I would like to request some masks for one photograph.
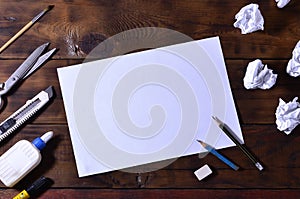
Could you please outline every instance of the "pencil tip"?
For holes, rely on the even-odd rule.
[[[222,124],[221,120],[219,120],[216,116],[212,116],[212,117],[217,124],[220,125]]]
[[[204,147],[208,146],[207,145],[207,144],[200,140],[196,140]]]

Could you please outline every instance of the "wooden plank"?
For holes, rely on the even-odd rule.
[[[28,125],[1,144],[0,155],[20,139],[24,139],[31,140],[49,130],[54,130],[55,136],[48,144],[42,153],[43,157],[42,161],[39,166],[20,182],[16,188],[20,188],[26,186],[42,175],[52,178],[55,182],[54,187],[61,188],[65,187],[74,188],[136,188],[140,187],[151,188],[271,188],[299,188],[299,184],[300,160],[298,157],[300,153],[298,145],[300,138],[295,134],[288,136],[276,132],[275,127],[268,125],[257,125],[243,126],[244,136],[247,146],[259,159],[265,168],[264,172],[259,172],[239,149],[235,147],[220,151],[225,155],[231,159],[242,168],[239,172],[231,169],[226,165],[210,154],[202,158],[198,158],[198,155],[180,158],[167,167],[140,174],[140,183],[138,180],[138,174],[118,171],[101,174],[82,178],[78,178],[71,143],[67,126],[63,125]],[[209,164],[213,170],[213,174],[206,181],[198,182],[193,172],[205,164]],[[155,164],[146,166],[148,167],[157,168]]]
[[[214,198],[215,199],[227,198],[229,196],[233,199],[237,198],[250,199],[256,198],[259,199],[280,199],[285,197],[292,198],[299,198],[300,194],[299,190],[256,190],[222,190],[200,189],[183,189],[179,190],[175,189],[82,189],[78,190],[70,189],[50,189],[43,193],[44,194],[39,195],[41,199],[56,198],[67,198],[72,197],[73,199],[90,198],[95,199],[99,198],[116,199],[122,198],[123,199],[141,199],[145,198],[150,199],[154,199],[159,198],[163,199],[170,198],[179,199],[183,199],[187,198],[192,199],[205,198],[210,199]],[[11,198],[20,192],[16,190],[10,190],[1,191],[1,196],[4,198]]]
[[[172,3],[163,1],[149,2],[131,0],[127,1],[112,1],[108,2],[79,0],[71,3],[67,1],[51,1],[56,7],[45,16],[2,54],[0,58],[23,58],[37,46],[42,43],[50,41],[54,47],[58,47],[60,51],[54,56],[58,58],[72,58],[85,57],[97,44],[110,37],[125,30],[142,27],[158,27],[167,28],[181,32],[195,39],[200,39],[212,36],[219,35],[223,45],[225,57],[239,59],[260,57],[265,58],[290,58],[292,50],[299,39],[300,33],[298,25],[300,3],[296,1],[292,2],[284,9],[278,9],[272,0],[259,2],[260,8],[265,20],[265,30],[246,35],[241,35],[240,30],[233,27],[235,14],[249,2],[245,0],[237,1],[225,0],[221,2],[217,0],[205,1],[172,1]],[[4,43],[42,9],[49,4],[45,2],[37,4],[35,1],[21,2],[2,1],[0,8],[2,10],[0,18],[1,27],[0,44]],[[153,38],[154,32],[147,33],[143,32],[139,37]],[[106,50],[115,48],[118,44],[113,42]],[[167,38],[162,38],[156,45],[160,45]],[[31,45],[24,45],[25,41]],[[151,42],[157,42],[156,38]],[[176,40],[172,43],[181,42]]]
[[[279,97],[286,101],[291,101],[294,97],[298,97],[297,93],[299,89],[298,79],[290,76],[285,72],[287,63],[287,60],[262,60],[264,64],[267,64],[269,68],[273,69],[274,73],[278,74],[278,78],[277,82],[273,88],[269,90],[262,90],[258,89],[254,90],[246,90],[243,85],[243,80],[248,63],[253,60],[226,60],[228,74],[232,91],[241,122],[243,124],[275,124],[275,112],[279,102]],[[34,123],[66,124],[66,121],[64,108],[56,68],[81,63],[82,63],[82,60],[51,60],[44,66],[18,86],[5,96],[7,102],[0,116],[1,121],[5,119],[25,103],[26,99],[30,99],[42,90],[46,88],[50,85],[53,85],[56,93],[55,99],[34,121]],[[19,65],[24,60],[0,60],[2,71],[0,75],[0,80],[5,81]]]
[[[298,126],[289,137],[276,129],[274,114],[280,98],[289,101],[296,97],[299,90],[298,78],[292,78],[286,74],[285,69],[294,47],[300,37],[299,24],[300,1],[292,1],[283,9],[277,9],[274,0],[257,2],[265,19],[265,30],[245,35],[241,34],[239,29],[233,28],[234,16],[242,7],[250,2],[245,0],[237,1],[224,0],[158,1],[138,1],[134,0],[120,1],[115,0],[109,1],[84,0],[68,1],[53,0],[55,8],[45,16],[6,50],[0,54],[0,82],[4,81],[35,48],[45,42],[51,42],[51,47],[60,48],[51,61],[6,96],[7,103],[0,113],[1,122],[40,91],[51,85],[55,86],[56,98],[36,116],[6,140],[0,144],[0,155],[20,139],[31,140],[49,130],[54,130],[55,136],[42,152],[43,158],[41,164],[13,188],[7,188],[0,182],[0,198],[11,198],[42,175],[49,177],[54,180],[53,186],[39,198],[149,198],[292,198],[299,198],[300,164]],[[194,39],[200,39],[212,36],[220,36],[232,90],[246,144],[262,163],[266,170],[260,173],[236,146],[219,151],[241,166],[241,170],[236,172],[209,153],[200,157],[196,154],[191,156],[180,158],[162,169],[159,163],[146,165],[141,168],[150,168],[154,171],[146,173],[115,171],[82,178],[78,177],[59,84],[56,69],[60,67],[80,63],[93,48],[108,38],[125,30],[149,26],[172,29],[187,35]],[[38,13],[44,8],[48,6],[49,2],[23,1],[0,0],[0,46],[4,43]],[[141,50],[135,48],[136,37],[144,40],[147,45],[162,46],[183,42],[183,38],[171,37],[152,29],[151,31],[134,32],[124,37],[124,41],[111,42],[98,51],[99,58],[103,58],[123,54],[119,51],[121,44],[132,46],[128,53]],[[269,90],[246,90],[243,86],[243,79],[247,64],[258,57],[279,75],[275,87]],[[214,173],[204,180],[199,182],[192,172],[205,164],[209,164]]]

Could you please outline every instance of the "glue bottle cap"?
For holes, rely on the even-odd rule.
[[[54,132],[50,131],[44,134],[44,135],[33,140],[32,143],[37,148],[40,150],[41,150],[45,147],[47,142],[52,138],[53,134],[53,133]]]

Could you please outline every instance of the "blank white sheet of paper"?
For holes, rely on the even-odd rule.
[[[233,142],[221,131],[210,117],[216,116],[226,123],[243,143],[243,139],[232,95],[221,47],[218,36],[206,39],[200,40],[114,57],[57,69],[72,143],[79,177],[91,175],[184,156],[200,153],[206,151],[196,140],[201,140],[219,149],[234,146]]]

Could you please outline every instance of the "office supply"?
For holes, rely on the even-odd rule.
[[[221,121],[215,116],[213,116],[214,121],[217,123],[217,124],[230,139],[239,147],[242,151],[254,164],[257,168],[259,171],[263,170],[263,167],[256,159],[240,142],[231,132],[229,129],[230,129],[226,124]]]
[[[49,43],[45,43],[33,51],[28,57],[14,72],[5,82],[0,84],[0,109],[2,108],[3,104],[2,96],[9,92],[14,86],[15,85],[26,78],[34,72],[44,63],[52,56],[56,49],[55,48],[44,54],[43,53],[49,45]]]
[[[231,92],[220,43],[218,37],[206,39],[125,55],[58,69],[58,74],[78,171],[79,177],[126,168],[172,158],[205,152],[204,148],[200,148],[198,143],[194,142],[195,138],[202,140],[209,140],[209,143],[216,143],[216,149],[228,147],[234,145],[230,139],[215,125],[211,125],[211,114],[218,112],[224,115],[225,121],[231,124],[241,140],[243,140]],[[220,101],[224,102],[224,107],[220,106]],[[226,115],[223,111],[226,106]]]
[[[24,190],[14,197],[13,199],[27,199],[33,196],[36,196],[40,194],[50,187],[53,182],[51,179],[46,177],[42,176],[33,183],[30,187],[25,190]]]
[[[24,140],[20,140],[2,155],[0,157],[0,180],[8,187],[13,187],[17,183],[23,178],[39,164],[42,158],[40,151],[45,147],[47,142],[53,137],[53,132],[49,131],[42,136],[35,139],[31,142]]]
[[[0,124],[0,142],[3,140],[12,133],[19,127],[23,124],[30,118],[38,112],[53,96],[53,90],[52,86],[51,86],[46,89],[37,94],[37,95],[30,100],[26,101],[26,103],[10,116],[4,121]]]
[[[208,165],[207,164],[203,166],[194,172],[194,173],[198,179],[200,181],[208,176],[212,173],[212,171]]]
[[[234,163],[224,156],[217,151],[211,146],[199,140],[197,141],[207,150],[218,158],[223,162],[232,168],[232,169],[237,170],[240,168],[236,165]]]
[[[277,1],[277,6],[278,8],[282,8],[287,5],[290,1],[291,0],[275,0],[276,3]]]
[[[37,15],[29,22],[19,31],[9,40],[0,48],[0,53],[1,53],[12,43],[27,30],[36,22],[45,14],[49,11],[55,6],[53,5],[49,5],[49,6]]]

